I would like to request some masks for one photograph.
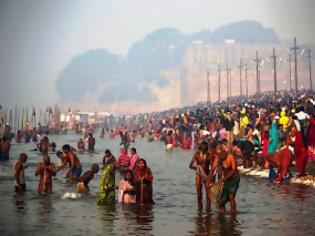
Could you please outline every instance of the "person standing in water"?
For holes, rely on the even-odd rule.
[[[81,137],[77,143],[77,148],[79,153],[83,153],[85,150],[85,146],[84,142],[82,138]]]
[[[35,176],[40,176],[40,178],[38,186],[38,193],[43,194],[41,195],[53,193],[52,192],[52,176],[56,176],[55,164],[54,166],[54,164],[50,162],[50,157],[47,155],[45,155],[44,154],[42,163],[39,163],[36,168]]]
[[[208,143],[204,141],[199,146],[198,151],[196,151],[192,158],[190,163],[189,168],[194,170],[196,171],[195,180],[197,194],[198,206],[198,210],[202,210],[203,206],[202,201],[202,190],[204,186],[206,192],[207,192],[206,185],[207,177],[209,173],[209,169],[211,162],[211,157],[209,152],[208,151]],[[210,200],[208,194],[206,194],[206,209],[209,210],[210,208]]]
[[[104,138],[105,134],[105,130],[106,129],[102,128],[99,136],[100,138]]]
[[[2,142],[0,143],[1,145],[0,150],[1,152],[0,161],[5,161],[9,160],[9,154],[11,146],[10,143],[9,139],[7,137],[3,137]]]
[[[25,176],[24,169],[28,167],[25,164],[27,160],[28,157],[27,156],[25,153],[21,153],[18,160],[15,164],[14,166],[15,188],[15,192],[22,192],[26,191]]]
[[[74,153],[70,146],[71,145],[65,144],[62,148],[64,155],[69,161],[70,159],[70,170],[71,178],[74,179],[78,179],[81,175],[82,171],[82,167],[81,163],[79,159]]]
[[[107,205],[112,204],[115,202],[115,188],[116,190],[115,183],[115,164],[116,160],[114,156],[111,153],[108,149],[105,151],[105,155],[103,159],[103,163],[104,165],[102,171],[99,187],[96,198],[97,204],[103,205]]]
[[[88,151],[91,153],[93,153],[95,149],[95,138],[94,138],[92,133],[89,133],[88,142]]]
[[[135,203],[136,203],[136,192],[134,184],[134,180],[133,173],[131,170],[127,170],[125,173],[124,178],[120,181],[118,189],[118,203],[126,204]]]
[[[229,201],[230,203],[232,213],[236,213],[236,205],[235,198],[237,191],[239,187],[240,179],[239,173],[237,169],[237,165],[235,157],[231,154],[226,151],[219,145],[218,145],[215,150],[216,155],[211,166],[211,169],[208,180],[211,185],[211,183],[216,171],[222,171],[223,177],[219,180],[224,182],[219,199],[218,200],[218,205],[220,209],[221,213],[225,214],[226,210],[225,206]]]
[[[136,192],[136,202],[140,204],[154,204],[153,197],[153,188],[152,184],[153,180],[153,176],[151,170],[147,165],[146,161],[144,159],[140,159],[137,164],[134,175],[135,180]]]
[[[140,158],[136,150],[136,148],[132,147],[131,149],[131,153],[129,166],[129,170],[133,171],[135,170],[137,161],[141,160],[140,159]]]

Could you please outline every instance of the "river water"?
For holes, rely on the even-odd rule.
[[[97,206],[95,199],[100,175],[98,174],[90,183],[90,193],[82,198],[74,200],[61,199],[65,192],[75,192],[75,187],[68,185],[64,177],[67,170],[61,170],[53,181],[53,193],[49,196],[41,196],[37,194],[38,178],[34,176],[36,163],[40,161],[40,154],[28,151],[33,148],[35,144],[17,144],[12,146],[10,162],[0,163],[0,235],[164,235],[304,235],[315,235],[315,213],[314,208],[315,204],[314,189],[309,186],[289,184],[274,185],[265,180],[247,176],[242,176],[239,190],[236,199],[238,211],[236,216],[228,214],[224,217],[219,215],[215,208],[209,213],[201,213],[197,211],[197,206],[194,182],[194,172],[187,167],[194,152],[190,151],[176,150],[171,153],[165,153],[163,142],[150,143],[143,139],[138,139],[134,145],[137,149],[140,156],[146,160],[154,175],[154,199],[156,204],[152,206],[124,206],[117,204],[113,206]],[[101,163],[104,150],[109,148],[117,158],[119,151],[118,139],[110,140],[106,136],[105,140],[96,138],[96,151],[100,154],[86,154],[78,155],[83,165],[84,172],[94,163]],[[15,160],[20,152],[27,152],[29,156],[26,172],[27,193],[23,194],[16,194],[13,190],[13,176],[12,167]],[[50,136],[50,140],[54,140],[59,148],[66,143],[75,146],[79,136],[68,134],[70,135]],[[56,154],[50,154],[52,161],[57,162]],[[118,185],[118,175],[116,181]],[[227,209],[229,213],[229,205]]]

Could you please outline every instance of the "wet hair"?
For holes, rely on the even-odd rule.
[[[94,164],[91,166],[91,170],[97,173],[99,170],[99,165],[98,164]]]
[[[141,158],[141,159],[138,160],[138,164],[139,162],[143,162],[144,163],[144,167],[148,167],[147,166],[146,160]]]
[[[60,156],[61,155],[64,153],[62,151],[58,150],[56,153],[56,154],[59,158]]]
[[[198,150],[202,152],[207,152],[208,150],[208,143],[204,141],[203,142],[199,144]]]
[[[124,180],[126,181],[127,180],[126,177],[127,173],[130,173],[131,175],[131,182],[133,182],[134,178],[133,171],[129,170],[126,170],[124,174]]]
[[[66,144],[62,146],[62,149],[66,151],[70,151],[71,149],[70,145],[68,144]]]
[[[22,153],[19,155],[19,159],[23,159],[22,158],[26,160],[27,160],[28,156],[26,155],[28,154]]]
[[[105,152],[105,154],[112,155],[111,151],[108,149],[106,149]]]

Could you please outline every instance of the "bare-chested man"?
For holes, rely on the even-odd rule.
[[[0,147],[1,153],[0,160],[4,161],[9,160],[9,156],[10,148],[11,148],[10,141],[5,137],[3,137],[3,139],[1,143],[1,149]]]
[[[203,185],[207,192],[206,185],[207,178],[209,174],[209,169],[211,162],[211,156],[209,152],[208,151],[208,143],[206,142],[202,142],[199,146],[198,150],[194,155],[190,163],[189,168],[192,169],[196,170],[196,175],[195,177],[197,194],[198,202],[198,209],[202,211],[202,191]],[[209,210],[210,208],[210,200],[208,196],[208,194],[206,194],[206,209]]]
[[[83,176],[79,178],[76,188],[78,193],[85,193],[89,191],[88,183],[92,180],[94,176],[99,170],[99,166],[97,164],[93,164],[91,167],[91,169],[83,174]]]
[[[69,144],[64,144],[62,148],[63,151],[65,156],[70,160],[71,165],[70,170],[71,178],[74,179],[78,179],[80,176],[82,172],[82,166],[79,159],[75,154],[71,148]]]
[[[55,164],[50,162],[50,157],[46,154],[44,154],[42,162],[37,165],[36,169],[35,176],[40,176],[40,178],[38,186],[38,193],[43,194],[48,194],[52,193],[52,177],[55,176],[56,176]]]
[[[15,188],[15,192],[22,192],[26,191],[25,177],[24,170],[27,166],[25,164],[27,160],[27,156],[25,153],[21,153],[18,160],[16,162],[14,166]]]

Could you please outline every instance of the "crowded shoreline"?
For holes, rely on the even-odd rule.
[[[40,152],[44,159],[38,164],[36,172],[40,177],[38,192],[42,194],[48,194],[52,192],[52,178],[61,169],[69,165],[70,169],[66,176],[77,185],[77,195],[65,195],[64,198],[75,198],[89,191],[88,184],[100,169],[103,175],[100,185],[105,186],[107,181],[109,186],[105,196],[99,188],[98,202],[102,202],[106,197],[113,201],[144,204],[153,202],[152,180],[153,176],[144,159],[140,161],[144,169],[136,171],[140,159],[135,148],[128,148],[140,138],[144,138],[149,142],[161,141],[165,143],[165,152],[176,152],[177,147],[186,150],[195,150],[197,154],[202,144],[207,143],[205,154],[209,155],[209,161],[208,166],[201,166],[201,170],[206,173],[206,179],[204,183],[196,180],[196,185],[204,186],[208,195],[211,178],[210,174],[214,168],[213,163],[218,161],[224,153],[230,155],[239,168],[234,170],[234,174],[239,170],[242,174],[259,176],[266,178],[272,183],[278,183],[291,178],[291,182],[315,186],[314,178],[311,173],[306,172],[306,165],[312,165],[315,158],[315,122],[314,95],[313,91],[305,91],[298,93],[281,92],[276,95],[270,94],[262,94],[258,96],[232,98],[228,101],[214,103],[208,107],[204,104],[161,112],[135,115],[127,119],[121,118],[115,121],[115,127],[111,126],[109,122],[91,126],[85,124],[83,133],[76,125],[75,132],[84,135],[77,142],[77,147],[66,144],[59,148],[49,137],[49,125],[28,130],[28,124],[22,129],[13,134],[10,127],[7,123],[2,131],[1,148],[1,157],[3,161],[10,159],[10,141],[15,139],[15,143],[26,143],[33,142],[37,146],[29,152]],[[96,153],[94,149],[95,141],[93,134],[102,139],[106,135],[111,139],[120,138],[119,144],[121,152],[117,159],[106,149],[101,168],[98,163],[92,165],[90,169],[81,176],[82,168],[80,161],[75,153]],[[23,166],[27,161],[27,153],[21,153],[15,166],[15,192],[24,192],[25,188]],[[51,163],[49,155],[58,155],[61,164],[57,165]],[[115,169],[119,172],[122,182],[117,184],[113,175]],[[136,186],[142,178],[141,176],[146,176],[148,183]],[[125,201],[121,195],[124,191],[132,193]],[[196,171],[196,177],[201,176],[200,171]],[[191,163],[190,168],[197,169]],[[43,182],[48,178],[47,185]],[[117,200],[115,192],[119,195]],[[202,204],[198,203],[201,210]]]

